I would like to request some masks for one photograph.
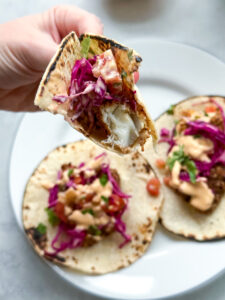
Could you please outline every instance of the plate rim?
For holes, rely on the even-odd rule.
[[[148,43],[150,42],[173,45],[176,45],[180,47],[187,48],[197,51],[201,54],[206,55],[220,64],[225,67],[225,63],[214,54],[207,50],[203,48],[183,42],[179,42],[171,40],[164,39],[153,37],[148,37],[147,39],[143,37],[136,38],[125,39],[125,43],[127,44],[140,41],[141,42]],[[10,149],[8,155],[8,167],[6,176],[8,177],[7,184],[7,190],[10,201],[11,208],[17,224],[24,237],[26,237],[23,227],[19,222],[16,216],[15,210],[12,199],[11,188],[11,182],[10,177],[12,165],[12,156],[14,149],[18,136],[19,130],[23,121],[27,115],[27,113],[23,113],[21,117],[16,126],[18,127],[14,131],[14,137],[10,144]],[[60,267],[49,262],[43,258],[42,258],[35,252],[36,254],[42,262],[47,264],[51,270],[55,272],[55,274],[65,282],[75,288],[87,294],[88,295],[100,297],[102,299],[112,299],[129,300],[134,298],[126,297],[119,297],[113,298],[108,295],[90,290],[86,289],[75,282],[73,282],[68,278],[64,276]],[[183,296],[194,292],[200,289],[213,282],[225,273],[225,266],[220,271],[204,281],[190,288],[185,289],[182,291],[169,295],[160,297],[148,298],[139,298],[139,300],[160,300],[173,299],[179,296]],[[160,114],[152,120],[154,121],[159,118]],[[28,243],[31,248],[31,245],[28,241]],[[57,267],[58,271],[54,269]],[[187,98],[180,100],[182,101]],[[26,238],[23,240],[27,240]]]

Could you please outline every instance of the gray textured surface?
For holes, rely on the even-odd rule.
[[[67,1],[41,0],[37,1],[17,0],[0,0],[0,23],[28,14],[40,12],[54,5],[65,2],[78,5],[98,15],[105,25],[105,34],[118,40],[122,40],[138,36],[154,37],[182,42],[202,48],[225,61],[225,41],[224,37],[225,19],[225,0],[191,0],[187,1],[175,0],[99,0]],[[36,256],[31,249],[18,228],[14,218],[7,189],[8,179],[8,170],[10,153],[15,134],[21,115],[12,113],[0,112],[0,240],[0,299],[12,300],[43,299],[71,299],[76,300],[80,299],[91,300],[97,299],[76,290],[61,280],[40,260]],[[202,300],[225,299],[225,274],[207,286],[199,290],[177,298],[181,300],[197,299]]]

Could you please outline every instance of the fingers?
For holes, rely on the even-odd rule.
[[[75,31],[79,37],[82,33],[89,32],[87,33],[103,34],[103,26],[99,18],[92,14],[86,11],[75,6],[69,5],[61,5],[53,8],[48,11],[49,17],[49,22],[55,22],[48,28],[53,28],[51,33],[55,40],[55,41],[59,42],[58,37],[60,40],[71,31]]]

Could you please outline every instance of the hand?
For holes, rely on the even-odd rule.
[[[25,17],[0,25],[0,109],[16,111],[33,111],[37,110],[33,103],[36,91],[41,77],[51,58],[57,50],[57,47],[63,37],[72,31],[76,32],[78,36],[83,33],[87,32],[91,33],[102,34],[103,26],[100,21],[96,16],[74,6],[64,5],[54,7],[43,13]]]

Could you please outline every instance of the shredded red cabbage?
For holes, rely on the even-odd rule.
[[[79,164],[78,168],[81,168],[85,166],[85,163],[83,162]]]
[[[184,133],[186,135],[192,135],[199,134],[199,133],[203,136],[212,140],[213,141],[217,141],[224,145],[225,145],[225,133],[215,126],[211,124],[207,123],[203,121],[190,121],[187,123],[189,126],[190,127],[186,129]]]
[[[127,243],[131,241],[131,236],[129,236],[126,232],[126,227],[125,223],[120,219],[122,218],[116,218],[115,227],[116,231],[117,231],[123,236],[124,240],[119,246],[119,248],[121,248],[127,244]]]
[[[225,114],[223,109],[222,106],[213,99],[211,98],[209,101],[212,103],[214,103],[220,111],[221,115],[222,115],[223,123],[223,128],[225,132]]]
[[[111,183],[113,187],[113,194],[115,194],[122,198],[127,199],[128,199],[132,196],[126,194],[122,192],[118,184],[114,178],[111,173],[110,168],[108,164],[102,164],[102,172],[106,174],[107,174],[108,178],[108,179]]]
[[[119,232],[122,236],[124,238],[124,242],[122,242],[119,246],[119,248],[121,248],[131,240],[131,238],[126,232],[126,226],[124,222],[123,222],[121,218],[128,206],[127,205],[127,200],[126,203],[122,210],[118,213],[117,214],[113,213],[112,215],[115,219],[116,220],[115,225],[115,230]],[[107,174],[108,179],[111,183],[113,187],[113,194],[115,194],[120,197],[125,199],[129,199],[131,196],[126,194],[122,192],[118,184],[114,178],[111,173],[110,168],[108,164],[102,164],[102,172],[106,174]],[[112,198],[109,199],[112,201]]]
[[[63,174],[61,169],[60,169],[57,174],[57,179],[60,180],[61,179]]]
[[[104,152],[94,158],[96,160],[102,157],[107,155],[106,152]]]
[[[51,247],[53,248],[54,252],[50,253],[45,251],[46,256],[55,256],[60,252],[66,249],[73,249],[81,246],[84,241],[87,234],[87,230],[79,230],[75,228],[71,228],[71,226],[61,221],[58,226],[58,230],[54,238],[51,243]],[[124,207],[118,212],[113,212],[109,214],[115,219],[115,230],[121,234],[124,240],[119,246],[120,249],[132,239],[126,232],[126,226],[121,218],[127,208],[127,200],[126,202]],[[101,172],[106,174],[113,187],[113,194],[118,195],[126,200],[132,196],[126,194],[122,192],[118,184],[112,175],[108,164],[102,164],[101,168]],[[58,184],[49,190],[49,207],[55,206],[57,202],[57,195],[59,191]],[[95,175],[88,178],[84,178],[84,171],[80,171],[80,176],[82,180],[81,184],[90,184],[99,176]],[[72,178],[66,183],[66,188],[72,187],[76,189],[76,185]],[[62,178],[62,169],[57,174],[58,179]],[[95,157],[97,159],[107,154],[105,152]],[[86,163],[82,163],[77,167],[79,168],[83,167]],[[114,199],[110,197],[110,202]],[[60,239],[62,241],[59,243]]]
[[[70,188],[71,187],[75,189],[76,189],[76,184],[75,184],[73,179],[71,179],[66,183],[66,187]]]
[[[56,205],[57,201],[57,197],[59,189],[57,184],[55,185],[49,190],[48,207],[49,208],[50,208]]]
[[[170,131],[168,129],[164,128],[162,128],[160,132],[160,137],[169,137],[170,133]]]
[[[76,120],[85,112],[88,116],[90,125],[89,130],[93,127],[94,122],[93,111],[93,107],[97,107],[101,106],[103,102],[109,100],[122,103],[127,103],[134,111],[136,108],[136,103],[134,98],[130,99],[130,100],[121,96],[116,96],[111,93],[102,77],[95,78],[92,72],[93,65],[96,61],[97,57],[89,59],[83,58],[76,61],[71,74],[71,79],[69,91],[69,96],[63,95],[57,95],[53,97],[53,100],[59,103],[63,103],[68,100],[69,102],[69,107],[71,111],[75,112],[71,119],[72,123]],[[137,91],[133,91],[134,94]]]
[[[54,256],[58,254],[60,252],[66,249],[73,249],[78,247],[81,246],[85,238],[87,233],[85,230],[81,230],[73,229],[69,228],[65,223],[60,223],[58,227],[58,230],[56,235],[52,241],[51,243],[51,247],[55,250],[53,253],[46,252],[45,254],[49,256]],[[60,245],[58,246],[56,246],[56,245],[60,238],[62,234],[66,235],[69,240],[67,241],[61,241]]]
[[[160,134],[160,141],[159,139],[158,143],[168,143],[170,147],[169,148],[167,152],[168,153],[169,153],[175,144],[176,144],[174,138],[175,131],[175,127],[174,127],[171,132],[167,129],[166,128],[162,128]]]
[[[188,173],[189,172],[183,171],[181,171],[179,175],[179,178],[180,180],[190,182],[190,177]]]
[[[189,128],[186,129],[184,133],[186,135],[191,135],[200,134],[206,138],[211,139],[214,144],[214,149],[213,153],[210,158],[211,162],[205,162],[196,160],[195,163],[202,176],[208,176],[210,173],[211,168],[216,164],[219,163],[225,164],[225,156],[224,152],[225,152],[224,148],[225,144],[225,133],[218,128],[211,124],[201,121],[190,121],[189,123],[188,121]]]

